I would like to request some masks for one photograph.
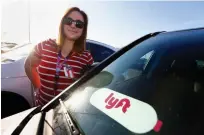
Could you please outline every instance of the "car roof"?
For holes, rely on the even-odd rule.
[[[160,33],[171,33],[184,32],[195,31],[199,30],[203,30],[204,28],[204,27],[198,27],[200,28],[196,28],[184,29],[176,30],[168,31],[164,31]]]
[[[87,42],[90,43],[98,44],[99,45],[104,46],[111,49],[112,50],[117,51],[119,49],[117,48],[116,48],[107,44],[93,40],[89,39],[87,39]]]
[[[189,38],[189,39],[186,40],[190,40],[190,38],[193,39],[196,38],[194,39],[199,39],[203,37],[204,33],[204,27],[200,27],[202,28],[185,29],[181,30],[167,31],[163,31],[151,33],[148,35],[153,35],[150,37],[154,37],[154,36],[158,37],[162,36],[161,37],[165,36],[163,37],[167,36],[168,38],[168,39],[172,39],[179,40],[179,38],[181,39],[186,38],[187,35]],[[170,46],[174,46],[173,44]],[[168,37],[172,37],[173,38],[170,38]]]

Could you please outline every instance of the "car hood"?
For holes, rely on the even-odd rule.
[[[2,54],[1,57],[1,61],[3,64],[10,63],[14,62],[28,56],[29,52],[33,49],[34,45],[32,44],[26,44],[24,45],[18,46],[11,49],[7,52]]]
[[[3,119],[1,119],[1,134],[4,135],[8,135],[12,134],[12,133],[16,128],[22,121],[25,117],[35,109],[37,108],[35,107],[30,109],[16,114],[5,118]]]

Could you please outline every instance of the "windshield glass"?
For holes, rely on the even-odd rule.
[[[191,88],[190,85],[189,79],[184,78],[185,82],[187,80],[189,83],[185,83],[182,81],[178,82],[178,78],[172,79],[173,75],[173,72],[171,77],[163,76],[167,66],[172,66],[175,62],[174,58],[170,59],[168,56],[173,52],[169,50],[170,46],[175,47],[179,45],[194,44],[200,43],[199,35],[196,41],[194,35],[190,40],[190,35],[194,34],[189,32],[189,41],[181,39],[186,35],[181,33],[182,34],[161,34],[146,40],[132,48],[115,60],[98,74],[79,87],[68,97],[64,101],[64,103],[85,134],[90,135],[100,134],[101,135],[130,134],[138,134],[153,135],[162,133],[166,135],[177,134],[182,134],[189,125],[183,125],[187,115],[180,115],[184,113],[181,109],[183,104],[178,104],[173,101],[178,101],[176,97],[179,97],[182,103],[184,98],[178,95],[185,95],[181,93],[181,91]],[[56,130],[64,130],[66,132],[64,125],[60,127],[60,122],[64,123],[59,119],[63,119],[60,105],[55,108],[54,124]],[[196,58],[197,66],[202,67],[203,58]],[[169,92],[170,90],[169,89],[178,91],[179,93],[175,94]],[[169,91],[160,93],[155,91],[160,91],[160,89]],[[199,68],[199,72],[203,72],[203,68]],[[189,95],[185,97],[185,99],[193,95],[188,93]]]

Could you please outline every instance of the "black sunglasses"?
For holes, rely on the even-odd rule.
[[[76,27],[82,29],[84,26],[84,22],[83,22],[79,20],[75,20],[71,19],[73,18],[67,17],[63,19],[63,23],[67,25],[71,25],[74,21]]]

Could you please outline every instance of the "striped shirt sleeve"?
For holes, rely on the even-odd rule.
[[[33,51],[35,56],[39,58],[42,58],[43,52],[42,46],[43,48],[43,42],[40,43],[35,46]]]
[[[40,58],[42,58],[42,57],[44,53],[44,49],[42,48],[45,48],[45,45],[48,44],[52,46],[55,46],[56,44],[56,40],[52,39],[48,39],[48,40],[43,41],[38,44],[34,47],[34,55]]]

